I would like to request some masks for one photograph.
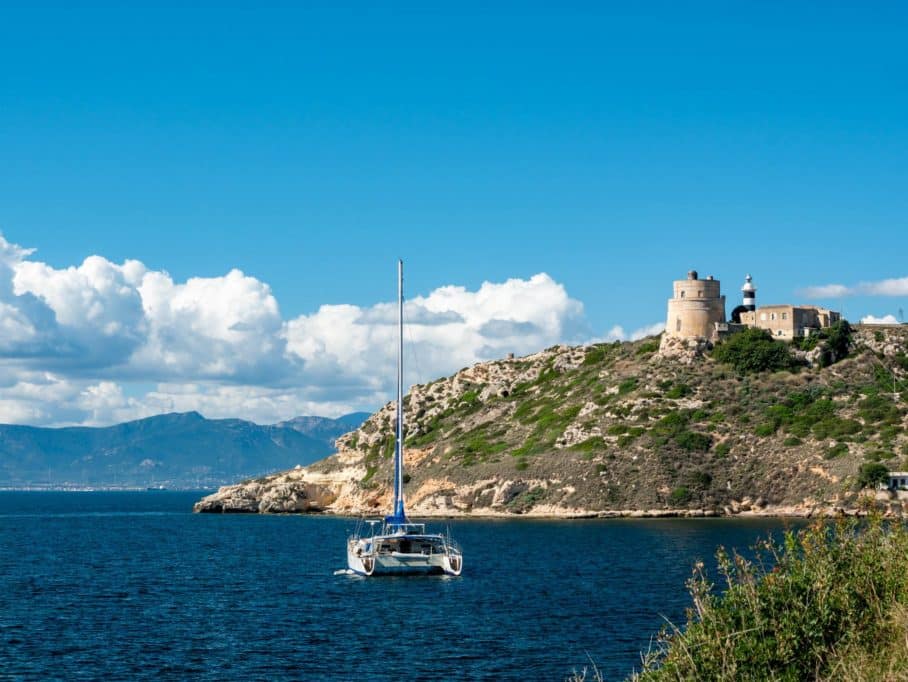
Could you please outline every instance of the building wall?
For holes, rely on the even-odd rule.
[[[840,319],[840,313],[813,306],[773,305],[759,307],[756,311],[742,313],[740,317],[742,324],[767,330],[777,339],[791,340],[796,337],[806,336],[819,329],[830,326]]]
[[[710,278],[700,280],[695,272],[690,272],[686,280],[678,280],[673,283],[673,298],[668,300],[668,308],[666,326],[666,336],[681,338],[711,338],[715,335],[716,323],[725,323],[725,297],[720,294],[720,281]]]

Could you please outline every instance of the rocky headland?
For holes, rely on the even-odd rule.
[[[406,501],[411,516],[662,517],[668,516],[777,515],[807,516],[860,513],[871,505],[897,516],[908,510],[904,493],[874,490],[865,478],[867,464],[881,464],[890,470],[908,470],[908,327],[859,327],[851,334],[849,355],[830,365],[821,348],[791,349],[797,366],[781,371],[742,372],[715,359],[708,344],[677,346],[652,337],[637,342],[554,347],[530,356],[481,363],[443,379],[415,386],[406,398]],[[322,513],[377,516],[390,508],[394,409],[391,402],[337,442],[337,453],[313,464],[224,487],[196,503],[196,512]]]

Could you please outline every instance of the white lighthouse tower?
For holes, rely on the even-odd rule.
[[[752,312],[756,310],[755,302],[756,288],[752,283],[752,278],[750,274],[747,274],[745,283],[742,287],[741,290],[743,294],[743,307],[748,311]]]

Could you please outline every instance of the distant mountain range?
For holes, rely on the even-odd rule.
[[[196,412],[165,414],[103,428],[83,427],[47,428],[16,425],[0,425],[0,487],[211,487],[240,478],[258,476],[273,471],[311,463],[333,452],[335,438],[359,427],[369,413],[352,413],[336,419],[304,416],[273,425],[261,425],[238,419],[207,419]]]

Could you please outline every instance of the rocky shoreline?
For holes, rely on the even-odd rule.
[[[842,516],[861,516],[874,509],[889,517],[908,518],[908,492],[875,491],[832,502],[807,501],[795,505],[769,505],[762,498],[735,500],[719,509],[675,508],[590,510],[539,504],[512,511],[493,507],[462,509],[453,506],[442,509],[417,503],[410,508],[412,516],[422,518],[483,518],[584,519],[620,518],[830,518]],[[306,481],[307,470],[301,468],[271,477],[223,487],[198,501],[192,509],[196,513],[320,514],[346,517],[381,516],[383,507],[374,504],[360,505],[351,504],[326,485]]]

